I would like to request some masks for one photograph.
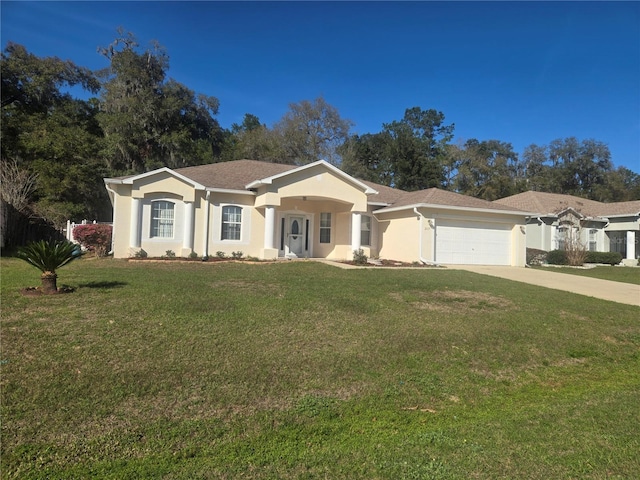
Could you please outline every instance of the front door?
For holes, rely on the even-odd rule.
[[[305,233],[304,228],[305,222],[305,218],[301,216],[290,216],[288,220],[288,237],[287,241],[288,249],[288,253],[297,256],[303,256],[305,241]]]

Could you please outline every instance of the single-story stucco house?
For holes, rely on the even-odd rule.
[[[582,244],[590,251],[622,253],[624,263],[635,265],[640,253],[638,245],[640,238],[640,201],[605,203],[569,195],[529,191],[498,200],[493,203],[508,207],[536,213],[527,220],[527,247],[548,251],[557,249],[564,250],[565,243],[572,232],[576,232]]]
[[[113,253],[116,258],[132,257],[142,249],[150,256],[163,256],[170,250],[178,256],[213,256],[220,252],[230,255],[233,251],[262,259],[301,257],[352,260],[354,251],[362,248],[367,256],[410,262],[449,264],[483,264],[524,266],[526,259],[526,234],[527,213],[519,209],[434,188],[413,192],[408,192],[359,180],[324,161],[298,166],[246,160],[240,160],[176,169],[162,168],[137,175],[104,179],[113,207]]]

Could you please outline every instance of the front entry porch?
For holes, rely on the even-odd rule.
[[[325,199],[290,199],[283,199],[281,206],[266,206],[264,212],[265,225],[264,248],[261,255],[266,259],[283,258],[302,258],[351,259],[354,250],[361,248],[362,213],[352,211],[353,205]]]

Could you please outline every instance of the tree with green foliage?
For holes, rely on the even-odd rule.
[[[443,187],[444,177],[443,163],[446,152],[446,146],[453,137],[454,125],[444,125],[445,117],[443,113],[433,109],[423,110],[419,107],[414,107],[406,110],[403,119],[383,125],[383,129],[391,138],[389,154],[394,163],[393,186],[400,189],[411,191],[434,187]]]
[[[606,176],[612,169],[611,156],[607,145],[592,139],[584,140],[580,142],[574,137],[553,140],[549,146],[549,158],[554,168],[553,183],[552,188],[558,192],[591,198],[599,186],[604,185]]]
[[[57,283],[57,270],[83,255],[79,246],[67,241],[46,241],[42,240],[28,245],[19,249],[16,256],[37,268],[41,271],[42,292],[46,294],[53,294],[58,292]]]
[[[625,198],[624,194],[612,194],[612,188],[619,192],[627,182],[633,191],[634,179],[623,170],[616,173],[611,162],[611,156],[608,146],[602,142],[590,139],[580,141],[574,137],[553,140],[548,146],[529,145],[525,150],[523,156],[523,162],[525,169],[525,189],[555,193],[569,194],[602,201],[610,201],[614,198]]]
[[[496,140],[480,141],[472,139],[466,142],[463,149],[462,159],[458,167],[458,172],[454,184],[455,191],[464,194],[491,201],[520,192],[519,184],[523,179],[519,178],[518,157],[509,143]]]
[[[620,202],[625,201],[640,200],[640,175],[623,166],[611,171],[606,175],[604,185],[598,186],[594,191],[594,199],[604,202]]]
[[[350,137],[341,147],[339,151],[342,157],[342,161],[341,168],[347,173],[357,178],[373,182],[384,185],[392,185],[394,176],[394,165],[393,160],[390,155],[390,150],[391,138],[389,132],[382,132],[375,134],[355,135]]]
[[[444,113],[432,109],[423,110],[417,106],[406,110],[402,120],[383,124],[383,130],[376,134],[368,134],[349,138],[340,149],[343,157],[343,167],[346,172],[363,179],[409,191],[424,189],[432,187],[443,187],[445,183],[445,165],[448,160],[449,143],[453,137],[454,125],[444,125]]]
[[[30,53],[21,45],[9,43],[2,55],[2,104],[1,147],[3,166],[11,162],[26,174],[37,178],[29,199],[28,212],[21,206],[17,210],[43,218],[60,226],[70,217],[87,217],[109,215],[107,209],[109,202],[103,187],[102,178],[105,174],[99,155],[102,138],[102,132],[96,120],[98,108],[97,100],[77,100],[62,91],[70,87],[79,86],[91,93],[96,93],[99,88],[99,81],[89,70],[55,57],[40,58]]]
[[[113,171],[136,173],[164,166],[173,168],[211,162],[219,151],[222,131],[214,117],[218,113],[219,101],[214,97],[197,94],[175,80],[165,79],[169,64],[169,57],[163,48],[156,43],[146,50],[141,50],[133,34],[118,30],[119,36],[109,47],[100,48],[99,52],[109,60],[109,67],[99,72],[102,79],[101,110],[98,119],[105,136],[104,156]],[[202,143],[210,149],[208,155],[203,155]]]

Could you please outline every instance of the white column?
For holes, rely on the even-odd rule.
[[[183,238],[183,248],[189,250],[193,251],[194,241],[194,202],[184,202],[184,217],[185,215]]]
[[[264,241],[264,249],[275,249],[275,225],[276,221],[275,216],[275,207],[271,206],[266,206],[265,209]]]
[[[626,259],[634,259],[635,257],[635,232],[630,230],[626,232]]]
[[[605,233],[604,228],[600,228],[599,227],[598,232],[596,235],[597,247],[597,251],[602,252],[608,251],[609,250],[605,248]]]
[[[131,205],[131,213],[130,236],[130,248],[139,248],[141,244],[140,237],[140,217],[141,203],[140,199],[133,197]]]
[[[210,198],[210,191],[207,191],[205,200],[206,208],[204,227],[204,240],[202,256],[204,257],[208,257],[209,239],[210,231],[209,233],[210,223],[210,205],[211,207]]]
[[[353,212],[352,215],[352,232],[351,239],[352,237],[351,247],[352,251],[360,250],[361,246],[361,213]]]

